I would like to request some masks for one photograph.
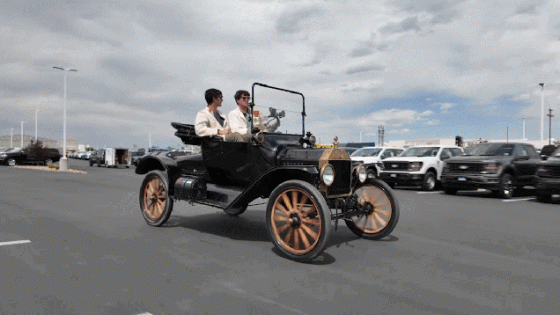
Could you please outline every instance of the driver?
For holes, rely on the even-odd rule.
[[[251,123],[251,116],[248,110],[248,107],[250,99],[250,95],[248,91],[243,90],[239,90],[235,93],[234,98],[238,106],[237,108],[228,113],[228,118],[232,132],[237,132],[240,134],[248,134]]]
[[[205,97],[207,104],[207,108],[201,110],[196,114],[195,129],[196,136],[219,136],[226,141],[245,141],[240,133],[234,132],[232,134],[227,118],[217,109],[222,105],[223,99],[222,92],[216,89],[210,88],[205,93]]]

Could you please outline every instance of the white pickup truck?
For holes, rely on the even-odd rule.
[[[383,160],[383,169],[380,170],[380,178],[393,188],[396,185],[421,185],[422,190],[429,191],[433,190],[441,179],[441,175],[445,159],[463,154],[463,149],[456,146],[434,145],[428,145],[426,146],[419,146],[411,147],[404,151],[399,157],[389,158]]]
[[[379,178],[379,168],[380,164],[384,159],[397,156],[404,151],[404,149],[392,147],[363,147],[353,152],[350,156],[353,161],[359,161],[363,163],[366,168],[368,178]]]

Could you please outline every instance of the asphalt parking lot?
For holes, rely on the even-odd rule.
[[[308,314],[403,314],[485,314],[556,313],[560,305],[556,293],[560,278],[560,210],[558,202],[543,204],[536,201],[529,188],[511,200],[496,199],[487,191],[459,192],[455,197],[439,192],[421,192],[409,187],[397,188],[395,192],[401,208],[401,220],[391,235],[378,242],[357,238],[341,221],[324,252],[314,263],[302,264],[287,260],[276,253],[266,231],[263,200],[252,205],[240,217],[230,217],[218,209],[178,202],[168,224],[160,228],[148,226],[142,218],[138,204],[138,193],[142,177],[134,173],[134,169],[89,167],[88,161],[69,160],[70,169],[86,170],[87,174],[58,173],[0,166],[0,259],[2,266],[0,281],[4,284],[0,300],[0,314]]]

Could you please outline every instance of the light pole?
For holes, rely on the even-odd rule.
[[[11,128],[11,135],[10,148],[13,148],[13,132],[14,128]]]
[[[35,141],[36,143],[38,138],[37,135],[37,114],[39,110],[37,109],[36,108],[35,115]]]
[[[65,171],[67,170],[66,143],[66,90],[67,90],[66,86],[67,86],[66,82],[67,72],[70,71],[78,71],[75,69],[66,68],[58,67],[54,67],[52,68],[64,71],[64,92],[63,113],[63,155],[61,159],[60,158],[59,166],[60,170]]]
[[[23,127],[24,121],[21,121],[21,140],[20,138],[21,142],[21,149],[23,149]]]
[[[525,118],[522,118],[523,122],[523,135],[522,139],[524,140],[526,139],[525,136]]]
[[[541,87],[541,125],[540,136],[540,140],[543,141],[544,127],[544,89],[545,83],[539,83],[539,84]]]
[[[549,108],[549,114],[547,115],[549,118],[549,146],[551,143],[551,118],[555,116],[551,114],[553,110]]]

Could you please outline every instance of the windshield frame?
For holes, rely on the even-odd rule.
[[[256,82],[252,84],[252,98],[250,104],[249,102],[249,106],[251,113],[252,118],[253,116],[253,109],[255,105],[255,86],[259,86],[276,90],[290,93],[300,95],[302,98],[302,113],[301,111],[302,119],[302,131],[301,136],[304,137],[305,133],[305,119],[306,115],[305,108],[305,98],[303,94],[299,92],[291,90],[275,87],[260,83]],[[254,124],[253,119],[251,119],[251,130],[255,127]]]

